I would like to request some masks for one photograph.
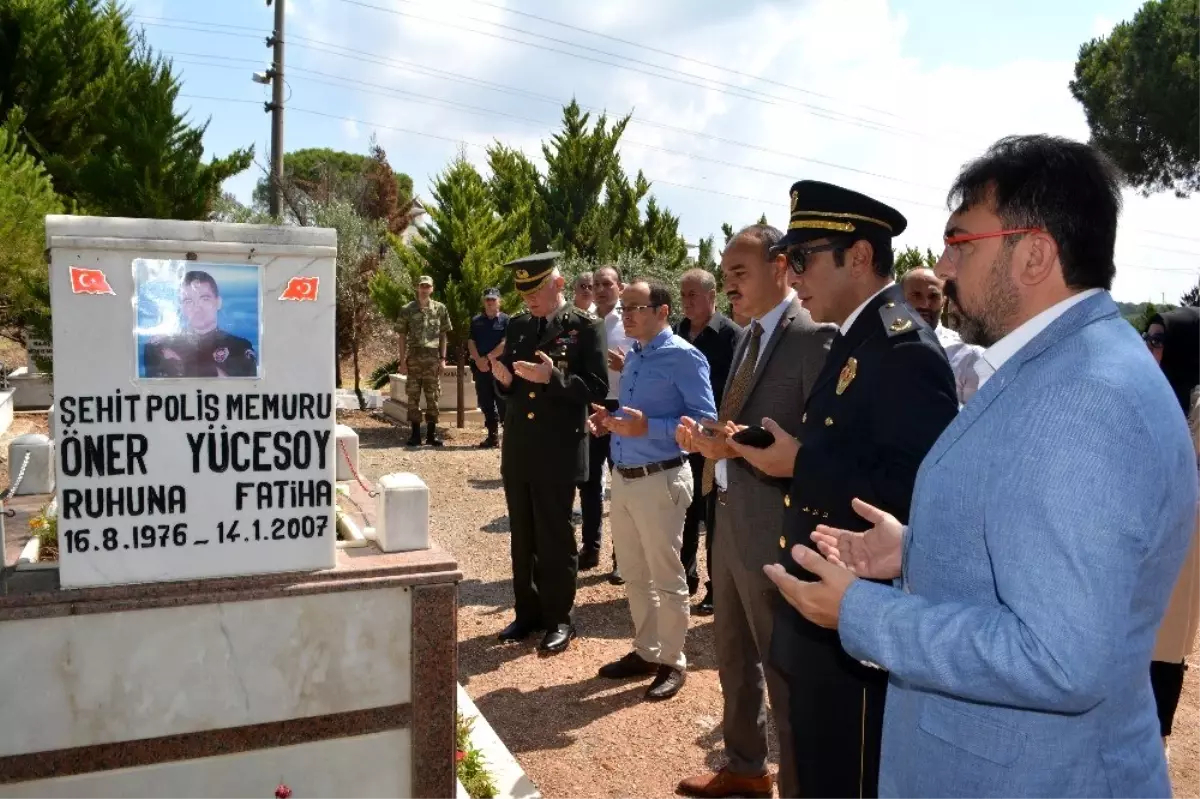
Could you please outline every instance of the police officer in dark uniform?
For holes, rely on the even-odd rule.
[[[734,443],[733,447],[765,474],[792,478],[785,497],[785,533],[779,540],[780,561],[790,574],[808,582],[817,579],[790,556],[793,544],[816,548],[810,537],[818,523],[861,532],[871,526],[851,509],[855,497],[907,521],[917,471],[925,455],[958,410],[955,379],[935,333],[905,301],[903,291],[893,281],[892,238],[906,229],[906,220],[899,212],[867,196],[825,183],[803,180],[792,187],[790,228],[775,249],[786,253],[796,276],[796,292],[815,321],[840,325],[824,367],[807,400],[797,440],[773,424],[763,423],[776,441],[759,451]],[[843,651],[836,630],[820,628],[780,601],[776,615],[769,656],[788,681],[800,796],[876,797],[887,674],[874,665],[859,662]]]
[[[180,292],[180,309],[185,325],[185,331],[177,335],[152,337],[143,348],[144,378],[205,378],[257,376],[257,357],[250,341],[220,329],[217,324],[222,302],[216,281],[206,271],[194,270],[185,273]]]
[[[554,264],[561,253],[548,252],[523,258],[506,265],[514,271],[516,288],[523,296],[528,310],[509,319],[503,353],[490,359],[498,393],[505,399],[505,431],[501,451],[501,473],[509,514],[516,619],[499,634],[502,642],[521,641],[535,631],[546,630],[538,651],[550,653],[564,651],[575,634],[572,617],[578,564],[574,529],[571,519],[576,484],[588,477],[588,436],[586,422],[591,404],[602,402],[608,392],[605,333],[601,319],[564,301],[564,280]]]

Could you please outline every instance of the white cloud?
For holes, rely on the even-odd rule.
[[[911,220],[898,244],[937,248],[945,216],[945,191],[959,167],[1004,134],[1042,132],[1086,139],[1088,131],[1081,109],[1069,94],[1076,45],[1045,57],[1030,56],[987,67],[926,62],[903,49],[909,23],[884,0],[811,0],[801,3],[748,2],[700,7],[694,0],[621,0],[581,4],[570,23],[785,84],[779,86],[560,28],[466,0],[436,0],[390,7],[483,30],[488,26],[463,19],[469,15],[628,56],[619,60],[588,51],[587,57],[620,63],[639,72],[577,59],[409,17],[356,8],[327,0],[309,0],[299,23],[302,35],[556,98],[610,110],[610,118],[634,110],[635,120],[626,133],[623,157],[630,174],[640,168],[657,183],[653,192],[678,215],[688,241],[716,233],[722,221],[744,225],[764,211],[778,226],[786,222],[789,184],[801,178],[828,180],[890,200]],[[556,104],[499,92],[477,84],[451,82],[409,70],[305,52],[306,66],[535,121],[531,123],[403,98],[347,93],[332,113],[484,146],[497,138],[540,161],[540,141],[555,129],[561,110]],[[1193,236],[1200,200],[1128,195],[1120,233],[1116,295],[1121,299],[1175,298],[1194,281],[1200,262],[1200,242],[1169,238],[1149,231]],[[395,166],[412,174],[418,185],[444,167],[458,145],[380,128],[375,130]],[[631,59],[672,67],[697,76],[742,88],[728,92],[662,80]],[[567,21],[560,6],[547,3],[525,11]],[[763,148],[757,150],[691,135],[662,126],[686,129]],[[467,156],[483,167],[482,147],[468,147]],[[499,36],[537,41],[509,30],[493,30]],[[753,92],[762,102],[733,95]],[[696,157],[732,163],[731,168]]]

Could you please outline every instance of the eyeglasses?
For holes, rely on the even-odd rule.
[[[1162,333],[1157,333],[1151,334],[1147,332],[1142,334],[1142,338],[1150,349],[1161,349],[1165,344],[1165,335]]]
[[[782,254],[786,256],[790,267],[797,275],[803,274],[807,267],[807,258],[811,255],[823,252],[846,250],[850,245],[844,242],[834,242],[812,246],[794,245],[787,248],[772,251],[772,256]]]
[[[580,283],[575,286],[577,291],[592,291],[593,287],[591,283]]]
[[[943,259],[952,264],[958,261],[962,254],[962,245],[974,241],[1007,236],[1043,232],[1040,228],[1034,227],[1016,229],[1009,229],[980,233],[970,233],[944,237],[944,249],[939,260]]]
[[[622,305],[622,310],[627,313],[649,309],[651,310],[655,310],[662,306],[662,304],[650,304],[648,305]]]

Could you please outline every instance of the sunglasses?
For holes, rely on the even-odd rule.
[[[1159,349],[1163,347],[1165,343],[1165,335],[1161,333],[1156,333],[1152,334],[1148,333],[1143,333],[1142,338],[1148,346],[1153,349]]]
[[[798,275],[802,275],[806,269],[807,258],[812,255],[823,252],[838,251],[843,251],[852,246],[845,242],[833,242],[814,246],[794,245],[785,248],[773,247],[770,253],[773,257],[782,254],[786,256],[790,268]]]

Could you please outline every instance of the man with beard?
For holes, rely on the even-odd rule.
[[[920,461],[959,409],[953,375],[933,332],[905,302],[901,289],[893,281],[892,238],[905,230],[907,221],[898,211],[870,197],[825,182],[801,181],[792,186],[789,230],[774,250],[784,254],[798,277],[796,294],[816,322],[831,322],[840,328],[804,407],[796,438],[770,417],[761,420],[774,442],[761,450],[729,439],[732,450],[767,475],[790,478],[783,535],[778,539],[778,556],[789,574],[805,581],[818,578],[792,560],[792,548],[815,547],[809,537],[819,523],[866,528],[851,507],[855,499],[866,500],[906,519]],[[786,680],[800,797],[874,797],[877,793],[878,762],[887,674],[845,653],[835,631],[821,628],[781,602],[773,624],[769,660]]]
[[[957,332],[941,324],[941,316],[946,303],[949,286],[945,286],[932,270],[918,267],[906,273],[900,282],[906,300],[934,331],[946,354],[955,376],[960,405],[965,404],[976,391],[978,384],[978,374],[973,366],[983,351],[982,347],[965,343]]]
[[[961,172],[952,189],[939,276],[955,285],[963,320],[962,337],[987,348],[978,362],[980,389],[926,456],[913,496],[910,524],[860,500],[855,510],[872,525],[864,534],[821,526],[814,537],[829,561],[799,546],[792,554],[819,580],[803,584],[772,566],[772,575],[794,607],[818,627],[836,633],[851,656],[879,664],[890,673],[879,788],[888,796],[1169,796],[1171,792],[1149,673],[1156,632],[1192,535],[1197,499],[1196,456],[1177,397],[1108,293],[1116,271],[1113,258],[1121,196],[1120,177],[1106,156],[1085,144],[1036,134],[1003,138]]]

